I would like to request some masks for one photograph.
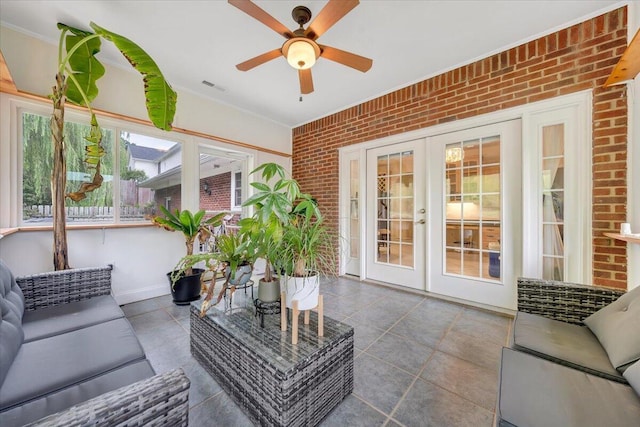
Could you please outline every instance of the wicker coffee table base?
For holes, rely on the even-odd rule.
[[[312,313],[309,325],[301,328],[299,344],[291,345],[291,335],[280,331],[277,315],[265,318],[265,328],[261,328],[258,321],[250,310],[230,315],[216,313],[199,318],[199,301],[191,306],[191,352],[195,358],[257,425],[290,426],[315,426],[353,390],[353,328],[325,317],[325,337],[317,337],[317,316]],[[211,414],[213,420],[216,414]]]

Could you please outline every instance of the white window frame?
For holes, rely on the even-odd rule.
[[[542,258],[543,250],[542,236],[543,232],[542,220],[543,216],[542,191],[542,129],[547,126],[558,124],[564,124],[564,218],[563,222],[564,260],[564,281],[580,283],[592,283],[592,208],[592,194],[591,190],[592,176],[592,139],[589,125],[590,121],[592,100],[590,94],[571,103],[562,103],[562,97],[557,99],[555,105],[530,113],[523,134],[528,143],[523,145],[523,236],[526,243],[523,247],[523,276],[542,278],[543,270]]]
[[[243,191],[243,181],[242,183],[243,174],[241,170],[231,170],[231,184],[230,188],[231,190],[230,199],[231,197],[230,205],[232,211],[242,211]],[[237,189],[236,184],[236,175],[240,173],[240,181],[241,185],[239,189],[241,193],[240,197],[241,199],[241,203],[236,205],[236,199],[235,194]]]

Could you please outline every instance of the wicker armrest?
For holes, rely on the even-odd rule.
[[[541,315],[553,319],[575,324],[580,324],[587,317],[601,308],[617,300],[625,291],[618,289],[594,286],[589,286],[563,282],[537,279],[519,278],[517,282],[518,290],[518,311]]]
[[[15,278],[25,297],[25,310],[29,311],[91,298],[96,296],[109,295],[111,291],[111,266],[96,268],[83,268],[57,271]]]
[[[188,412],[189,408],[188,397],[190,382],[188,378],[180,368],[172,371],[149,378],[96,397],[74,406],[68,409],[45,417],[27,426],[63,426],[67,427],[78,426],[107,427],[122,426],[163,426],[172,427],[188,425]]]

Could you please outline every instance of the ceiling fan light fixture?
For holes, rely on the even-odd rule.
[[[304,37],[299,37],[288,40],[283,46],[283,52],[286,57],[289,64],[294,68],[298,70],[304,70],[312,67],[315,63],[320,54],[319,46],[308,39]]]

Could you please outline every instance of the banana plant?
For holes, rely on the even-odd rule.
[[[67,197],[76,202],[86,198],[86,193],[100,187],[103,181],[100,171],[102,158],[105,152],[101,144],[102,136],[99,124],[91,104],[98,94],[97,81],[105,74],[105,68],[95,56],[100,52],[102,39],[112,42],[136,70],[143,76],[148,117],[155,126],[163,130],[169,131],[175,114],[177,95],[166,80],[154,60],[141,48],[129,39],[109,31],[91,22],[90,27],[94,32],[81,30],[58,22],[58,27],[61,31],[58,52],[58,66],[55,85],[51,97],[53,104],[51,127],[54,158],[52,175],[54,247],[53,261],[55,270],[69,269],[66,229],[65,198]],[[82,184],[78,190],[66,194],[66,168],[64,134],[64,111],[66,100],[76,105],[86,107],[90,115],[90,132],[86,137],[85,162],[94,173],[92,180]]]

